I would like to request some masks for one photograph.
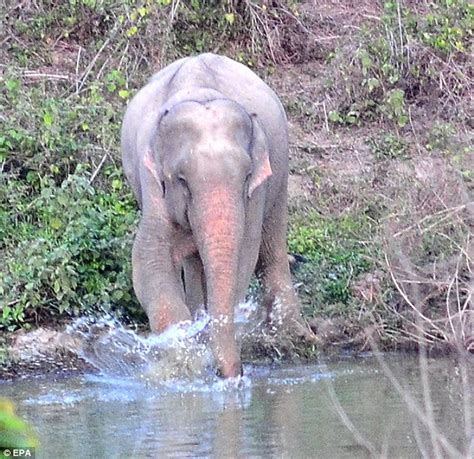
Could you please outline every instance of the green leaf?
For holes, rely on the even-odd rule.
[[[405,126],[408,123],[409,119],[407,115],[406,115],[403,114],[398,117],[398,125],[401,127]]]
[[[118,94],[119,94],[119,98],[120,97],[123,99],[127,99],[129,96],[129,91],[124,89],[123,89],[121,90],[120,90]]]
[[[376,78],[370,78],[367,80],[367,84],[369,91],[370,92],[371,92],[375,89],[379,87],[380,87],[380,81]]]
[[[328,115],[329,120],[333,122],[339,122],[339,123],[343,122],[343,120],[340,114],[336,111],[330,111]]]
[[[112,187],[114,190],[118,190],[122,189],[123,182],[119,179],[114,179],[112,182]]]
[[[127,30],[126,35],[129,37],[131,37],[137,34],[138,30],[137,26],[132,26]]]
[[[359,116],[359,114],[358,113],[354,111],[350,111],[347,115],[346,117],[346,121],[351,124],[353,124],[357,123]]]
[[[394,89],[396,90],[389,91],[387,100],[388,102],[394,110],[399,110],[403,108],[404,106],[404,91],[400,89]]]
[[[372,68],[373,64],[373,62],[368,52],[364,49],[360,49],[357,54],[357,56],[360,60],[362,67],[362,72],[364,76],[366,75],[368,71]]]
[[[43,116],[43,122],[46,127],[51,127],[53,123],[54,119],[52,114],[50,112],[46,112]]]
[[[235,17],[234,13],[228,13],[224,15],[226,21],[231,25],[233,25],[235,21]]]
[[[50,225],[52,229],[57,230],[61,228],[62,227],[62,223],[60,219],[56,218],[52,218],[50,222]]]
[[[5,85],[8,91],[11,92],[18,90],[18,89],[20,86],[20,81],[15,79],[10,79],[5,82]]]

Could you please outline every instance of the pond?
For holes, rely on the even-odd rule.
[[[0,384],[0,395],[13,399],[17,405],[18,413],[35,427],[41,443],[35,456],[42,458],[207,457],[231,458],[258,457],[318,458],[413,457],[434,457],[432,439],[420,419],[410,411],[406,402],[395,389],[398,380],[406,397],[411,397],[423,412],[432,413],[432,420],[439,432],[434,432],[438,442],[445,438],[451,448],[457,448],[467,457],[467,444],[471,437],[472,390],[461,377],[464,369],[451,358],[428,359],[426,376],[429,382],[430,396],[424,391],[418,357],[410,355],[383,354],[358,357],[349,355],[312,365],[246,365],[244,378],[237,382],[183,378],[151,382],[135,375],[103,373],[50,379],[32,379]],[[428,412],[423,405],[428,397],[430,401]],[[441,450],[441,457],[449,457],[445,450]]]
[[[404,457],[468,457],[473,454],[472,414],[474,410],[472,388],[474,373],[471,355],[462,360],[451,357],[424,359],[412,354],[391,354],[341,355],[335,359],[319,359],[316,364],[245,365],[243,378],[225,381],[217,378],[208,339],[210,318],[203,312],[195,321],[178,324],[159,335],[140,336],[110,316],[79,318],[57,336],[56,343],[77,355],[98,371],[72,376],[34,378],[0,383],[0,396],[12,399],[18,407],[18,414],[36,428],[40,441],[37,458],[192,457],[309,457],[313,458]],[[259,339],[261,330],[255,303],[241,304],[235,312],[239,339]],[[39,342],[27,334],[22,353],[44,368],[50,361],[39,350]]]

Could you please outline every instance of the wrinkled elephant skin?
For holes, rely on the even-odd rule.
[[[256,271],[262,280],[265,293],[264,302],[272,328],[298,317],[299,307],[291,282],[286,247],[288,157],[287,121],[282,105],[273,91],[248,68],[228,58],[211,54],[204,54],[175,61],[152,77],[130,102],[124,118],[122,134],[123,167],[142,211],[141,221],[134,243],[132,256],[134,289],[149,318],[152,330],[158,332],[177,322],[189,319],[201,305],[205,305],[212,319],[210,334],[211,344],[220,374],[226,378],[241,374],[240,348],[236,338],[233,318],[235,305],[244,300],[252,275]]]

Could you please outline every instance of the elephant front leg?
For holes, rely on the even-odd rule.
[[[190,313],[184,302],[184,293],[178,267],[173,262],[171,240],[166,237],[166,232],[161,229],[142,221],[134,242],[132,254],[133,283],[136,294],[140,303],[147,313],[152,331],[161,332],[167,327],[178,322],[191,319]]]

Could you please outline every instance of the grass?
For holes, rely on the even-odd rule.
[[[370,269],[369,252],[367,245],[360,239],[365,232],[370,230],[370,221],[349,216],[337,218],[323,217],[312,212],[304,217],[300,216],[293,219],[290,227],[288,241],[290,252],[305,256],[308,260],[299,270],[296,277],[302,284],[300,291],[304,302],[310,306],[304,309],[309,316],[313,315],[315,310],[322,310],[339,309],[340,314],[344,312],[344,307],[351,301],[351,281]]]

